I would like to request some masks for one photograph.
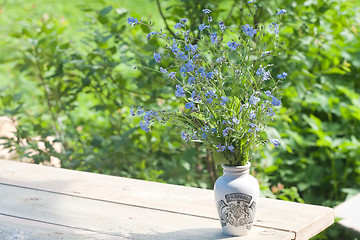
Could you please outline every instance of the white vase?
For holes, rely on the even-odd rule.
[[[249,163],[244,166],[228,166],[222,165],[224,174],[216,180],[214,188],[215,198],[219,215],[219,217],[222,227],[224,233],[228,235],[237,236],[247,235],[252,227],[254,221],[256,209],[258,203],[259,193],[259,185],[256,179],[248,173],[252,163]]]

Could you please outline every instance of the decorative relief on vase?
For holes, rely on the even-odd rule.
[[[221,222],[223,227],[229,224],[235,227],[245,226],[249,231],[251,227],[254,220],[256,203],[253,201],[250,206],[251,199],[252,201],[252,196],[246,194],[240,193],[233,193],[225,195],[226,202],[221,199],[218,203],[218,209]]]

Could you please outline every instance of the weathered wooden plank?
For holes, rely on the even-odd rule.
[[[96,199],[100,199],[113,202],[135,205],[192,215],[201,216],[214,219],[218,219],[212,190],[200,189],[144,181],[69,170],[52,168],[9,161],[0,161],[0,182],[30,187],[77,196]],[[333,223],[334,213],[332,209],[323,207],[262,198],[260,198],[257,212],[255,225],[267,228],[273,228],[296,233],[297,239],[307,239],[311,236],[315,235]]]
[[[261,209],[261,215],[258,220],[261,225],[269,227],[275,227],[283,229],[292,229],[296,234],[296,240],[306,240],[314,236],[324,230],[334,222],[334,213],[333,209],[329,208],[306,204],[303,204],[286,201],[282,201],[273,199],[266,199],[266,201],[262,201],[263,199],[259,203],[259,209]],[[277,214],[276,218],[280,221],[274,221],[272,215]]]
[[[71,228],[37,221],[10,216],[5,216],[0,214],[0,240],[13,240],[17,239],[36,240],[62,240],[66,239],[87,240],[91,239],[100,240],[116,240],[129,239],[116,236],[78,229]]]
[[[342,219],[338,223],[342,225],[355,233],[360,236],[360,194],[357,194],[357,195],[342,203],[335,208],[335,212],[336,216],[337,217]]]
[[[224,239],[229,237],[221,233],[221,228],[218,220],[166,212],[158,210],[100,201],[71,196],[0,184],[0,194],[1,198],[0,207],[0,214],[14,216],[26,219],[31,220],[33,227],[44,224],[87,232],[92,232],[99,235],[116,236],[120,239],[137,239],[141,240],[158,239],[177,239],[181,240],[190,239]],[[232,238],[232,239],[251,240],[259,239],[272,240],[278,239],[282,240],[295,238],[293,233],[255,227],[251,234],[245,237]],[[19,227],[7,224],[7,229]]]

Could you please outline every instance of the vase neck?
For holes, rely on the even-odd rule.
[[[251,163],[250,162],[243,166],[230,166],[222,165],[223,169],[223,174],[226,175],[235,175],[239,176],[242,175],[249,174],[249,170],[250,170]]]

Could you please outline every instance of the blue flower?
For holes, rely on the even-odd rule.
[[[223,146],[219,143],[219,144],[215,146],[218,148],[217,152],[223,152],[226,148],[227,147]]]
[[[257,70],[256,75],[259,76],[260,76],[264,74],[265,73],[265,69],[261,67]]]
[[[179,29],[181,28],[181,24],[180,23],[176,23],[174,26],[174,30]]]
[[[174,27],[174,31],[176,29],[180,29],[181,27],[185,27],[186,24],[188,20],[185,18],[184,18],[180,20],[180,22],[175,24]]]
[[[256,74],[257,76],[261,76],[264,81],[268,80],[268,78],[269,80],[271,75],[269,71],[266,72],[264,67],[263,69],[261,66],[260,66],[261,67],[257,70]]]
[[[212,45],[215,45],[218,41],[217,37],[217,33],[212,33],[210,36],[211,41]]]
[[[127,18],[127,23],[133,26],[139,24],[139,23],[138,19],[132,17],[128,17],[130,18]]]
[[[259,127],[257,125],[253,123],[249,123],[250,128],[249,128],[248,132],[251,132],[254,128],[255,130],[256,131],[260,131]]]
[[[145,111],[140,107],[138,107],[137,111],[137,115],[139,116]]]
[[[175,78],[176,72],[170,72],[168,76],[171,78]]]
[[[203,140],[204,139],[207,139],[207,134],[204,132],[202,135]]]
[[[261,56],[262,57],[270,55],[272,52],[270,51],[266,51],[262,53]]]
[[[252,94],[249,100],[249,103],[252,105],[256,105],[257,103],[257,102],[261,101],[259,100],[261,99],[253,95]]]
[[[185,97],[185,92],[183,88],[179,85],[176,85],[176,89],[177,89],[175,93],[175,96],[178,97]]]
[[[224,21],[220,21],[219,24],[219,26],[223,32],[226,28],[226,24],[225,26]]]
[[[200,101],[201,99],[201,97],[200,96],[196,94],[195,90],[194,90],[191,95],[191,98],[195,101]]]
[[[229,100],[227,97],[223,96],[221,98],[220,104],[223,106],[227,105],[226,104]]]
[[[152,32],[151,31],[148,35],[147,33],[147,39],[150,39],[153,35],[157,35],[159,34],[155,31]]]
[[[197,140],[198,138],[196,134],[197,134],[197,131],[195,131],[191,136],[191,137],[193,140]]]
[[[150,122],[144,121],[140,121],[140,128],[145,131],[148,132],[149,130],[149,128]]]
[[[207,97],[207,101],[208,103],[212,103],[214,98],[218,97],[217,96],[215,92],[216,91],[210,90],[209,90],[205,93],[205,97]]]
[[[225,128],[223,131],[223,135],[224,137],[228,135],[230,132],[231,131],[233,131],[233,129],[229,127]]]
[[[187,142],[189,139],[190,141],[190,136],[184,131],[186,130],[182,130],[181,132],[181,136],[184,141]]]
[[[257,31],[257,30],[252,27],[249,26],[249,24],[246,24],[241,27],[244,33],[249,36],[252,37],[255,35],[256,35]]]
[[[272,116],[276,114],[273,112],[273,108],[269,107],[267,110],[266,114],[270,116]]]
[[[130,114],[131,116],[135,116],[134,109],[133,105],[132,108],[130,110]]]
[[[269,71],[266,72],[265,71],[262,77],[262,78],[264,81],[269,80],[271,75]]]
[[[185,26],[188,21],[186,18],[182,18],[180,21],[181,24],[184,28]]]
[[[256,118],[256,114],[254,110],[251,110],[249,114],[249,118],[250,120],[254,120]]]
[[[203,13],[207,14],[211,13],[211,10],[207,9],[203,9],[203,11],[202,9]]]
[[[264,92],[266,96],[271,97],[273,97],[271,93],[272,92],[268,90]]]
[[[208,72],[206,75],[206,76],[208,79],[212,79],[214,74],[213,72]]]
[[[234,147],[231,145],[227,146],[227,148],[232,152],[234,152]]]
[[[191,76],[188,78],[188,83],[189,85],[193,85],[195,82],[195,77]]]
[[[280,144],[279,140],[274,138],[269,141],[276,147],[278,147]]]
[[[183,66],[180,68],[180,72],[184,78],[185,76],[186,78],[186,74],[187,70],[185,66]]]
[[[160,72],[164,74],[167,73],[167,69],[165,69],[161,67],[160,68]]]
[[[277,23],[273,22],[269,25],[269,32],[272,33],[272,32],[276,34],[279,34],[279,25]]]
[[[154,57],[155,61],[159,63],[160,61],[161,63],[161,54],[159,53],[154,52]]]
[[[212,128],[211,131],[212,133],[216,133],[217,132],[217,128],[215,127],[216,128]]]
[[[189,51],[193,54],[195,54],[197,49],[198,49],[198,45],[197,44],[191,45],[193,44],[189,44],[185,46],[185,50],[188,51]]]
[[[185,104],[185,108],[187,109],[191,109],[195,107],[195,106],[194,102],[189,102]]]
[[[210,126],[206,125],[202,127],[201,126],[201,130],[204,132],[208,132],[209,131],[209,127]]]
[[[231,42],[230,40],[227,44],[227,45],[231,50],[236,51],[236,50],[239,45],[240,44],[236,43],[233,39]]]
[[[195,70],[195,67],[191,59],[190,58],[189,62],[186,63],[185,66],[187,70],[187,72],[191,72]]]
[[[178,45],[175,43],[171,45],[171,49],[173,53],[179,52],[178,51]]]
[[[208,18],[209,23],[210,22],[212,22],[212,17],[210,15]]]
[[[206,76],[205,69],[206,68],[200,67],[198,71],[199,71],[201,77],[205,77]]]
[[[202,31],[207,28],[211,28],[210,27],[209,25],[205,25],[203,22],[199,27],[199,31]]]
[[[224,62],[225,62],[226,58],[223,56],[222,56],[218,58],[217,57],[216,62],[220,64]]]
[[[283,9],[281,9],[281,11],[280,9],[276,15],[282,15],[286,14],[287,10]]]
[[[271,102],[273,106],[280,106],[281,104],[281,100],[278,100],[277,97],[272,97],[272,101]]]
[[[174,53],[176,57],[176,58],[184,60],[187,60],[187,56],[184,52],[180,51],[178,51]]]
[[[234,124],[239,124],[240,123],[240,119],[239,121],[236,117],[233,117],[232,120]]]
[[[277,78],[282,79],[286,79],[287,75],[286,71],[285,73],[284,71],[282,74],[278,74]]]
[[[149,122],[155,117],[153,116],[158,116],[158,113],[152,110],[148,111],[145,113],[143,120],[144,118],[144,121]]]

